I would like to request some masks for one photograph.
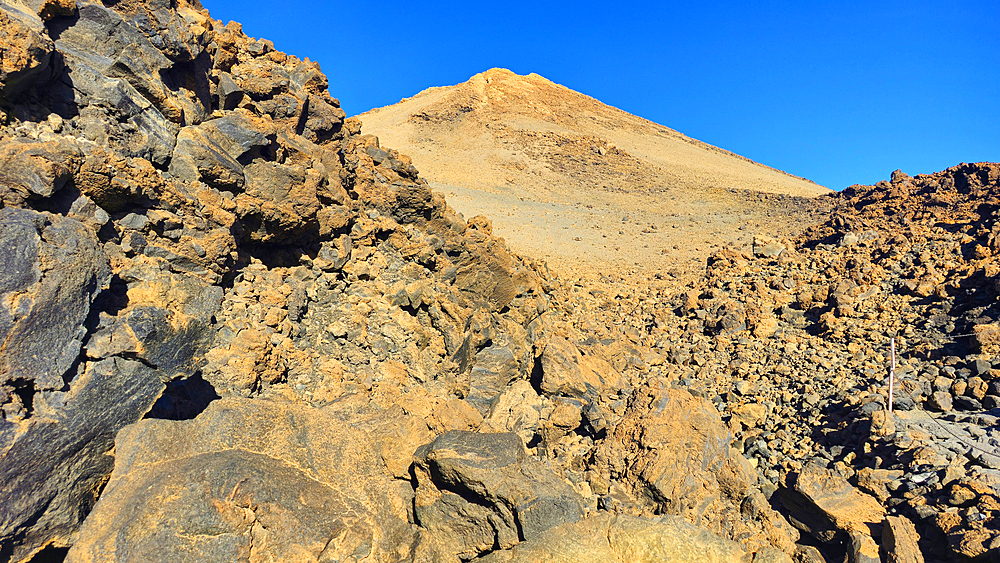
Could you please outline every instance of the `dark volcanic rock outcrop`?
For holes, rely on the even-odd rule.
[[[548,306],[537,276],[485,230],[469,226],[420,180],[406,157],[381,147],[346,120],[317,65],[276,51],[270,42],[245,37],[237,24],[220,25],[197,3],[16,2],[0,5],[0,29],[5,36],[0,133],[0,328],[4,350],[0,358],[0,471],[0,559],[22,561],[46,546],[67,546],[109,477],[115,432],[147,415],[191,417],[221,393],[321,404],[349,394],[363,394],[388,406],[408,387],[428,388],[420,404],[454,404],[469,393],[470,377],[482,348],[491,347],[512,360],[510,378],[528,379],[533,363],[533,323]],[[411,452],[434,436],[419,434],[396,473],[405,474]],[[487,403],[502,391],[508,380],[480,398]],[[456,413],[441,414],[450,425]]]

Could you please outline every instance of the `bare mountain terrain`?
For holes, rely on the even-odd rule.
[[[213,18],[198,1],[7,0],[0,3],[0,160],[0,563],[258,562],[505,563],[618,561],[688,563],[981,563],[1000,559],[1000,163],[961,164],[930,176],[893,172],[889,180],[812,199],[711,180],[770,170],[662,129],[662,136],[698,149],[670,173],[691,183],[654,180],[665,169],[635,146],[573,131],[604,106],[533,77],[562,102],[527,93],[510,105],[550,117],[507,129],[518,158],[552,182],[489,187],[488,165],[480,183],[452,190],[491,209],[499,229],[517,245],[533,242],[588,275],[566,274],[508,248],[486,216],[463,217],[422,177],[408,156],[384,146],[341,109],[318,66]],[[699,255],[700,276],[675,275],[687,264]],[[723,160],[695,174],[697,155]],[[456,123],[481,110],[469,102]]]
[[[411,156],[415,165],[434,187],[445,192],[451,205],[467,216],[485,213],[514,250],[567,268],[613,264],[645,270],[663,267],[665,255],[675,270],[701,265],[711,251],[726,243],[747,246],[756,232],[786,237],[812,221],[810,211],[818,207],[811,199],[831,192],[827,188],[758,163],[605,104],[534,74],[521,76],[504,69],[491,69],[455,86],[429,88],[394,105],[360,114],[364,132],[377,135],[385,144]]]

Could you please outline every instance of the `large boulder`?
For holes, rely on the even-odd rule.
[[[566,524],[549,530],[535,539],[519,544],[510,550],[498,551],[477,560],[486,563],[532,563],[542,561],[558,561],[566,563],[584,563],[598,561],[628,561],[632,563],[668,562],[673,563],[787,563],[792,560],[782,552],[772,549],[764,549],[755,554],[745,552],[738,544],[695,526],[677,517],[667,516],[655,519],[649,519],[604,513],[576,523]]]
[[[64,138],[45,142],[40,142],[24,138],[13,138],[0,142],[0,204],[7,206],[23,206],[27,201],[47,198],[59,191],[71,181],[75,173],[79,171],[82,160],[82,152],[75,142]]]
[[[13,208],[0,209],[0,346],[0,384],[7,388],[17,383],[35,390],[61,390],[65,384],[64,377],[78,357],[86,331],[84,325],[97,294],[109,284],[111,274],[107,259],[94,234],[80,222],[55,215]],[[4,393],[3,402],[7,402],[9,391]]]
[[[517,434],[507,433],[488,434],[463,431],[449,431],[417,450],[414,468],[417,484],[414,516],[421,526],[444,538],[452,553],[465,560],[497,548],[509,548],[519,541],[537,538],[547,529],[581,519],[584,515],[582,498],[569,484],[563,481],[540,461],[528,459],[524,446]]]
[[[771,506],[757,486],[756,474],[742,455],[730,448],[731,437],[713,404],[684,390],[649,387],[643,392],[637,392],[623,419],[597,450],[597,467],[614,480],[629,484],[634,494],[654,513],[679,516],[690,522],[737,541],[748,551],[756,551],[769,546],[791,554],[799,534]]]
[[[391,479],[372,439],[366,433],[315,408],[259,400],[221,399],[214,402],[195,419],[186,421],[145,420],[120,432],[116,444],[115,468],[108,485],[68,555],[67,562],[292,560],[297,561],[342,561],[349,560],[396,561],[408,559],[417,532],[408,522],[407,512],[412,491],[408,483]]]
[[[847,546],[851,561],[857,563],[879,561],[879,545],[876,540],[880,538],[887,513],[878,500],[854,487],[836,471],[825,467],[816,460],[806,464],[794,479],[792,488],[779,490],[778,498],[796,525],[817,539],[824,542],[838,542]]]

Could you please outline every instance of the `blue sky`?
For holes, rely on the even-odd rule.
[[[506,67],[520,74],[534,73],[701,140],[836,189],[883,180],[897,167],[911,174],[934,172],[962,162],[1000,161],[1000,1],[780,2],[530,2],[338,2],[202,0],[215,19],[240,21],[249,36],[271,39],[281,51],[318,61],[330,79],[330,90],[349,115],[397,102],[427,87],[460,83],[491,67]]]

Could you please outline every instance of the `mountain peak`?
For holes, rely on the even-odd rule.
[[[628,113],[535,74],[519,75],[505,68],[493,68],[477,74],[459,85],[429,88],[394,105],[371,110],[360,116],[366,132],[377,134],[384,142],[412,155],[415,165],[432,182],[481,188],[494,188],[515,185],[534,191],[625,190],[651,193],[668,189],[696,190],[731,189],[812,197],[830,192],[826,188],[691,138],[669,128]],[[591,152],[602,158],[591,161]]]

